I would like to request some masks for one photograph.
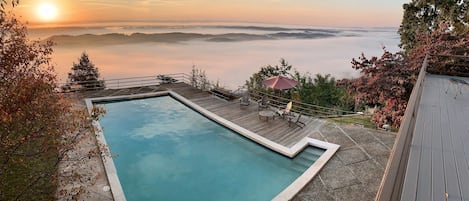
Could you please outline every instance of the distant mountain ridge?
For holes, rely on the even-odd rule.
[[[208,42],[234,42],[245,41],[268,40],[299,39],[316,39],[336,37],[352,37],[359,36],[370,33],[378,33],[395,32],[397,28],[361,28],[357,27],[353,28],[312,28],[269,26],[222,25],[129,25],[125,26],[96,26],[74,27],[39,28],[31,30],[41,36],[46,36],[46,39],[51,40],[61,46],[72,46],[93,45],[97,46],[106,45],[129,44],[136,43],[179,43],[187,41],[196,40]]]
[[[211,42],[236,42],[243,41],[266,40],[293,39],[312,39],[333,37],[337,37],[338,31],[316,30],[295,30],[292,33],[292,29],[284,29],[284,31],[279,32],[262,34],[240,33],[210,34],[176,32],[164,33],[139,33],[127,34],[119,33],[97,34],[67,35],[55,35],[46,39],[51,40],[61,46],[67,46],[82,45],[86,44],[91,45],[106,45],[125,44],[150,42],[165,43],[176,43],[193,40],[199,40]]]

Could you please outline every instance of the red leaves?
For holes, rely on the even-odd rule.
[[[430,59],[429,65],[427,71],[436,74],[444,74],[464,76],[469,76],[469,32],[465,32],[458,35],[452,35],[442,30],[437,30],[429,34],[417,33],[416,38],[417,46],[411,50],[409,56],[405,56],[400,53],[391,53],[385,50],[381,58],[373,57],[369,59],[362,54],[358,59],[352,59],[352,67],[362,73],[362,77],[350,81],[351,84],[347,85],[350,92],[355,93],[356,104],[376,105],[381,106],[375,113],[372,120],[380,126],[385,123],[393,125],[395,127],[399,127],[409,98],[419,70],[423,63],[424,57],[428,54],[433,55]],[[449,55],[461,55],[459,56],[447,56]]]
[[[37,41],[28,41],[25,27],[13,18],[2,15],[0,22],[0,165],[0,190],[7,193],[0,193],[0,200],[21,200],[25,199],[38,200],[48,200],[55,195],[56,183],[49,182],[57,172],[58,159],[60,154],[57,150],[65,150],[60,147],[65,146],[60,139],[63,134],[70,132],[67,119],[63,117],[68,115],[75,118],[69,107],[70,103],[61,96],[53,91],[56,85],[54,72],[50,71],[50,55],[52,51],[50,44]]]
[[[383,48],[384,52],[381,57],[372,57],[369,59],[362,54],[358,60],[354,59],[352,61],[352,67],[361,72],[362,77],[352,80],[348,86],[349,92],[356,94],[355,96],[356,104],[377,105],[382,106],[376,111],[372,120],[380,126],[385,123],[391,124],[398,127],[400,123],[401,115],[403,114],[401,105],[407,101],[410,95],[416,76],[413,75],[418,72],[409,67],[409,66],[405,56],[399,53],[390,53]]]

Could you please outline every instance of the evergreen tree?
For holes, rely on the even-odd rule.
[[[72,85],[79,85],[84,88],[87,89],[103,89],[104,87],[104,82],[103,80],[99,80],[99,75],[100,77],[98,70],[95,66],[90,60],[87,53],[83,52],[80,58],[78,63],[73,63],[73,68],[72,66],[71,71],[68,75],[68,81],[67,86],[69,87]]]

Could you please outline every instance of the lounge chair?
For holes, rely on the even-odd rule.
[[[250,98],[248,93],[244,94],[239,100],[240,100],[240,106],[249,106],[250,104]]]
[[[291,115],[292,102],[291,101],[286,105],[285,109],[281,110],[278,110],[277,113],[284,118],[288,116],[292,116]]]
[[[268,96],[263,96],[261,100],[258,101],[258,110],[264,110],[269,108],[269,101],[267,97]]]
[[[300,114],[296,117],[292,116],[288,118],[289,127],[291,127],[292,124],[299,126],[301,128],[303,128],[305,125],[305,123],[300,121],[301,117],[301,114]]]

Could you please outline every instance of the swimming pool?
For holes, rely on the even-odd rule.
[[[117,155],[113,160],[121,184],[127,200],[271,200],[302,174],[325,151],[319,148],[309,147],[292,159],[272,151],[216,123],[181,103],[170,96],[159,97],[120,102],[113,102],[100,104],[108,110],[106,116],[100,120],[107,143],[112,153]]]

